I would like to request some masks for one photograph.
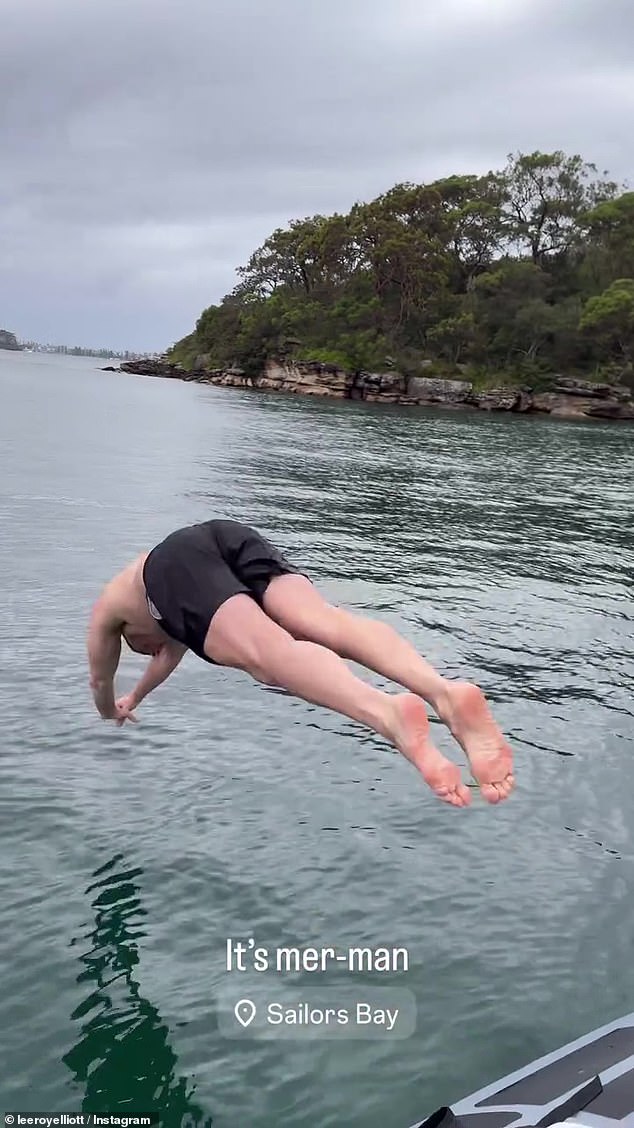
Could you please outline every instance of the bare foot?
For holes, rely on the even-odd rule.
[[[397,748],[420,772],[428,785],[441,800],[455,806],[462,807],[469,805],[471,797],[468,787],[462,783],[460,769],[440,753],[430,740],[430,728],[426,710],[421,700],[412,694],[399,694],[394,697],[394,722],[391,735],[393,742]]]
[[[446,701],[438,709],[440,718],[448,727],[467,755],[474,778],[478,783],[485,799],[491,803],[497,803],[509,796],[514,786],[512,752],[491,714],[483,693],[476,685],[464,682],[447,682]]]

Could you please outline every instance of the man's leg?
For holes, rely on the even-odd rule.
[[[427,701],[456,738],[468,757],[473,774],[487,800],[494,803],[509,796],[514,784],[511,751],[493,718],[481,690],[470,683],[450,681],[444,678],[405,640],[388,624],[359,616],[328,604],[304,576],[284,575],[273,578],[264,594],[263,605],[267,614],[295,638],[309,640],[327,647],[342,657],[356,662],[394,681]]]
[[[205,654],[217,664],[243,670],[261,683],[283,688],[292,694],[314,704],[333,710],[363,724],[382,735],[416,766],[437,796],[454,806],[466,806],[470,800],[469,790],[461,781],[459,768],[444,757],[431,743],[425,707],[417,697],[409,693],[390,695],[366,684],[354,675],[339,656],[319,644],[295,639],[265,614],[249,596],[238,594],[226,600],[213,617],[205,642]]]

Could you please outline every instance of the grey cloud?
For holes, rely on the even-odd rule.
[[[634,8],[625,0],[423,0],[229,0],[184,0],[180,7],[165,0],[56,0],[8,0],[0,49],[0,320],[23,335],[134,347],[162,347],[189,330],[201,309],[233,286],[237,267],[274,227],[298,216],[341,209],[386,189],[395,182],[502,166],[509,150],[542,147],[577,151],[621,179],[632,173],[627,164],[633,93]]]

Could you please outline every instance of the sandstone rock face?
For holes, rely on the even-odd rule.
[[[407,393],[409,398],[420,403],[455,404],[470,403],[473,392],[473,384],[468,381],[427,377],[412,377],[408,380]]]
[[[204,367],[207,358],[200,357],[193,371],[187,371],[164,358],[123,362],[120,370],[141,375],[152,375],[231,387],[261,389],[289,393],[405,405],[460,407],[500,412],[545,413],[561,418],[586,420],[599,419],[634,420],[634,391],[622,385],[587,382],[561,376],[555,377],[551,392],[535,392],[528,388],[504,387],[475,391],[471,381],[430,377],[406,377],[396,372],[380,373],[348,372],[335,365],[318,362],[300,362],[269,360],[260,374],[253,376],[238,368],[219,370]]]
[[[262,375],[257,382],[258,387],[281,391],[286,391],[312,395],[323,395],[344,399],[351,385],[352,376],[334,365],[317,362],[308,362],[294,363],[269,360],[266,364]]]
[[[625,386],[602,383],[588,382],[559,376],[555,378],[553,390],[567,396],[577,396],[585,398],[607,400],[614,399],[626,403],[634,394]]]
[[[586,408],[585,413],[586,417],[595,418],[634,420],[634,398],[628,402],[605,400]]]
[[[350,398],[365,400],[369,402],[378,402],[394,404],[403,402],[403,398],[407,396],[407,379],[402,375],[396,372],[382,373],[370,373],[364,372],[355,374],[350,392]]]
[[[621,386],[588,385],[587,388],[580,384],[576,384],[573,391],[556,391],[536,393],[532,396],[532,410],[570,418],[583,418],[630,419],[634,418],[634,393],[630,393],[628,389]],[[602,395],[597,394],[598,387],[602,389]]]
[[[499,388],[497,389],[489,389],[479,393],[475,393],[473,397],[475,403],[478,408],[489,411],[513,411],[518,409],[520,394],[519,390],[512,388]]]

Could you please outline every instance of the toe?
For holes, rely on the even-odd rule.
[[[504,799],[508,798],[512,791],[514,786],[514,778],[509,774],[504,777],[497,785],[501,795]]]
[[[513,776],[509,774],[503,782],[501,786],[504,788],[504,794],[506,798],[510,795],[514,788],[515,781]]]
[[[471,797],[468,788],[461,784],[453,786],[448,784],[435,787],[434,791],[438,798],[452,806],[461,807],[467,806],[471,801]]]
[[[482,793],[489,803],[496,804],[508,798],[513,788],[513,782],[512,777],[505,777],[504,779],[491,783],[482,785],[481,788]]]
[[[483,783],[481,786],[481,792],[486,801],[492,804],[497,804],[502,797],[499,792],[495,784],[489,783]]]
[[[464,806],[464,802],[460,794],[455,790],[450,793],[449,800],[452,805],[456,807],[460,807]]]
[[[471,802],[471,790],[464,784],[460,783],[456,790],[457,794],[460,799],[462,806],[469,806]]]

